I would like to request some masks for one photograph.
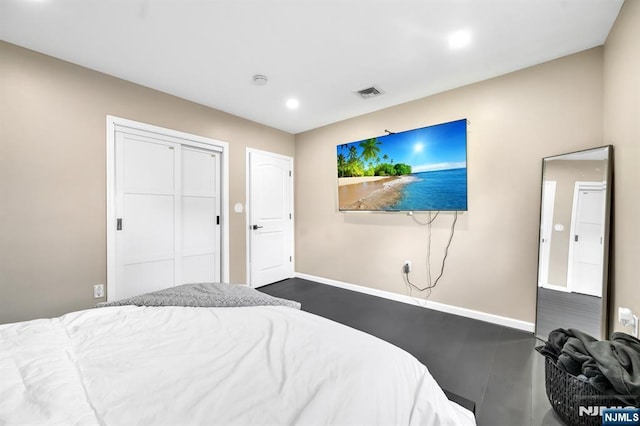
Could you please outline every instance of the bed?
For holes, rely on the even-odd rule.
[[[476,423],[471,412],[448,400],[427,369],[408,353],[375,337],[298,309],[297,303],[268,296],[244,286],[240,297],[228,296],[219,285],[199,284],[200,288],[215,289],[217,301],[212,303],[199,297],[170,297],[154,294],[144,303],[126,300],[53,318],[0,325],[0,425],[58,424],[63,425],[291,425],[295,424],[410,425],[472,425]],[[232,286],[234,293],[242,286]]]

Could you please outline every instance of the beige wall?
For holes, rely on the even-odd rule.
[[[640,280],[638,272],[638,257],[640,253],[640,76],[640,50],[637,45],[640,38],[640,2],[628,0],[624,4],[622,9],[605,45],[604,54],[604,133],[606,142],[614,145],[615,198],[612,291],[613,289],[610,320],[617,330],[631,332],[630,327],[620,327],[617,322],[617,307],[622,306],[631,308],[640,317]]]
[[[92,289],[94,284],[106,282],[105,187],[105,122],[108,114],[226,141],[230,147],[230,204],[245,202],[245,148],[251,147],[294,156],[294,136],[224,113],[5,43],[0,43],[0,323],[54,315],[93,306]],[[230,217],[230,277],[233,282],[243,282],[245,278],[245,216],[231,212]]]
[[[296,135],[296,268],[299,272],[402,294],[408,293],[401,274],[401,267],[405,259],[413,262],[412,280],[425,285],[427,229],[418,225],[404,214],[385,214],[339,213],[337,209],[335,152],[338,144],[383,134],[385,129],[398,131],[465,118],[471,121],[468,136],[468,211],[459,217],[444,276],[430,298],[434,301],[531,322],[535,319],[538,238],[542,157],[603,145],[602,115],[603,111],[603,48],[597,48],[514,73]],[[433,269],[436,276],[453,216],[449,213],[440,215],[433,225],[432,260]]]

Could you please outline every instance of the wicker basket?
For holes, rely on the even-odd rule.
[[[545,357],[545,382],[547,395],[553,409],[562,420],[569,426],[602,426],[602,419],[600,415],[588,415],[584,413],[580,415],[579,406],[587,407],[591,406],[600,407],[618,407],[627,405],[618,399],[609,395],[603,395],[587,382],[583,381],[559,368],[549,357]]]

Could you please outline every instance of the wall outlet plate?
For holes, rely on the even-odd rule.
[[[625,326],[628,325],[633,325],[633,313],[629,308],[619,307],[618,310],[618,320],[621,324]]]
[[[94,285],[93,293],[93,297],[96,298],[100,298],[104,297],[104,285],[102,284],[96,284],[98,285]]]

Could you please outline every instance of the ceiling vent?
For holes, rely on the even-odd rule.
[[[261,86],[262,86],[266,85],[268,80],[266,76],[264,75],[258,74],[253,76],[253,81],[254,85]]]
[[[364,99],[367,99],[379,96],[383,94],[383,92],[375,87],[371,87],[367,88],[354,92]]]

